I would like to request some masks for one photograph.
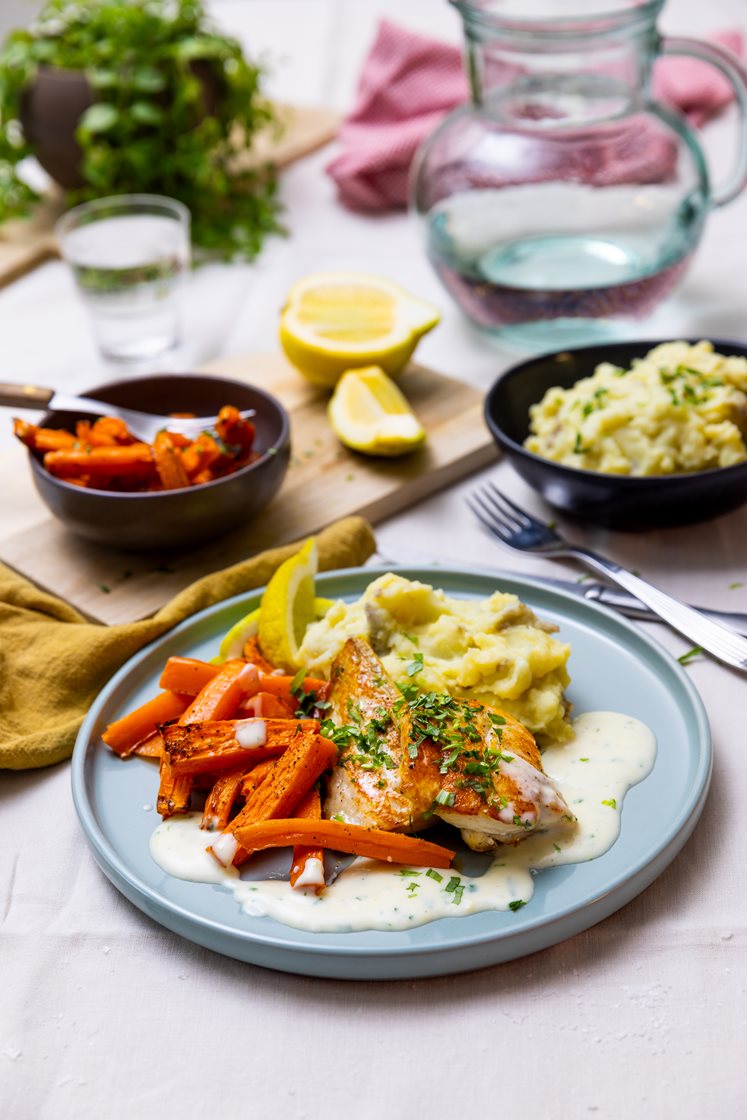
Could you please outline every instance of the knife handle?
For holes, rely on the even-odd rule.
[[[0,382],[0,406],[43,410],[47,409],[55,390],[29,384]]]

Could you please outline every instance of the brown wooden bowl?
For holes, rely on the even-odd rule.
[[[31,470],[37,490],[50,511],[73,532],[96,543],[129,550],[162,550],[196,546],[245,524],[268,504],[283,482],[290,458],[290,420],[284,408],[273,396],[254,385],[222,377],[194,374],[156,374],[106,383],[86,391],[84,395],[102,401],[102,416],[108,403],[164,415],[174,412],[193,412],[198,415],[215,415],[224,404],[255,411],[256,438],[255,447],[262,457],[232,474],[205,484],[164,492],[124,493],[84,488],[62,481],[45,470],[40,454],[29,452]],[[53,411],[43,416],[41,426],[74,430],[76,421],[91,417],[71,412]]]

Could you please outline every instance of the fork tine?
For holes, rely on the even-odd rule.
[[[514,515],[519,527],[528,528],[535,524],[539,525],[542,524],[538,519],[534,518],[518,506],[506,495],[500,491],[494,483],[490,481],[486,483],[486,488],[490,491],[497,503],[503,507],[506,513],[509,511]]]
[[[503,495],[493,486],[487,484],[483,487],[482,496],[485,503],[495,516],[499,517],[516,532],[522,531],[526,526],[522,520],[514,514],[511,508],[506,506],[503,501]]]
[[[508,543],[510,538],[510,532],[490,511],[485,509],[479,502],[480,495],[476,493],[466,498],[466,503],[470,509],[481,523],[493,534],[499,537],[504,543]]]

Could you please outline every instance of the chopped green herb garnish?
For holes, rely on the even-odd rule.
[[[461,884],[461,880],[459,876],[452,876],[449,880],[447,884],[444,888],[444,891],[448,893],[453,893]]]
[[[554,850],[557,852],[561,852],[561,848],[557,843],[553,843]]]
[[[516,912],[526,905],[526,901],[521,899],[517,900],[514,900],[509,903],[509,908],[512,912]]]
[[[617,803],[615,797],[610,799],[605,799],[600,803],[613,809],[617,809]]]
[[[730,590],[742,588],[744,586],[744,582],[739,580],[733,582],[728,585],[728,589]]]
[[[411,677],[414,676],[422,671],[424,667],[424,658],[422,652],[416,652],[411,660],[406,667],[407,676]]]
[[[702,647],[694,646],[677,658],[678,662],[683,665],[686,665],[703,653]]]
[[[588,762],[590,758],[586,757],[580,757],[579,760],[581,762]]]
[[[432,868],[429,868],[425,873],[427,877],[431,878],[437,882],[443,882],[443,876],[439,872]]]
[[[403,877],[420,877],[421,872],[411,869],[403,868],[399,870],[399,875]]]
[[[454,805],[456,796],[455,793],[443,789],[438,792],[435,798],[435,803],[444,806],[450,807]]]
[[[110,586],[105,583],[98,583],[98,587],[101,592],[107,594],[111,592]]]
[[[338,822],[345,823],[345,819],[342,813],[335,813],[330,819]]]

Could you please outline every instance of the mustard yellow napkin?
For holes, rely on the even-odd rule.
[[[266,584],[277,567],[298,549],[298,543],[269,550],[233,566],[211,574],[187,587],[152,617],[129,624],[109,626],[87,622],[73,607],[42,591],[0,563],[0,768],[20,769],[44,767],[70,757],[81,722],[97,694],[115,672],[133,653],[189,616],[219,601]],[[323,570],[361,565],[376,549],[372,529],[363,519],[352,517],[337,522],[318,534],[319,566]]]

